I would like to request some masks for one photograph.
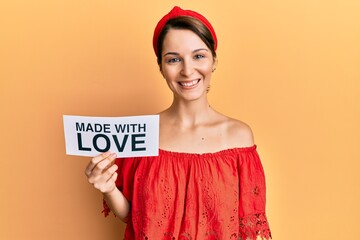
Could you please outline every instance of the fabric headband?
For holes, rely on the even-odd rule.
[[[213,38],[215,45],[214,43],[214,48],[216,51],[217,47],[217,38],[214,30],[212,26],[208,20],[205,17],[198,13],[194,11],[188,10],[184,10],[177,6],[176,6],[159,21],[154,31],[153,40],[153,48],[157,57],[158,57],[158,55],[157,50],[158,52],[157,45],[158,39],[161,32],[168,21],[177,17],[184,16],[189,16],[195,18],[203,23],[207,28],[210,32]]]

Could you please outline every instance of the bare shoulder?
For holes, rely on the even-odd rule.
[[[228,144],[232,147],[250,147],[254,145],[254,140],[253,133],[249,125],[239,120],[227,117],[226,126],[226,133],[228,140]]]

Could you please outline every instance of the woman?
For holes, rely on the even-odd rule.
[[[265,180],[262,166],[254,144],[252,132],[247,124],[228,117],[214,110],[209,104],[207,96],[212,74],[215,70],[217,61],[216,56],[217,38],[214,30],[206,18],[195,12],[175,7],[160,20],[154,31],[153,45],[161,73],[173,94],[173,102],[169,108],[160,113],[160,148],[158,157],[116,158],[115,154],[105,153],[93,158],[85,170],[90,183],[104,194],[105,216],[111,211],[127,223],[124,239],[255,239],[259,237],[269,239],[271,235],[265,213]]]

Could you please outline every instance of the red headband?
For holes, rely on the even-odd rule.
[[[217,47],[217,38],[214,30],[212,26],[208,20],[205,17],[198,13],[194,11],[188,10],[184,10],[177,6],[176,6],[159,21],[154,31],[153,40],[153,48],[155,52],[156,56],[157,54],[157,44],[159,36],[164,27],[169,20],[180,16],[189,16],[197,19],[200,21],[207,27],[211,34],[215,43],[214,46],[215,51]]]

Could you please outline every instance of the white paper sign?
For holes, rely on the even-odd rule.
[[[88,156],[92,157],[98,155],[103,152],[110,151],[116,153],[118,157],[158,156],[159,134],[159,115],[134,116],[124,117],[97,117],[75,116],[63,115],[66,149],[66,154],[71,155],[84,156]]]

